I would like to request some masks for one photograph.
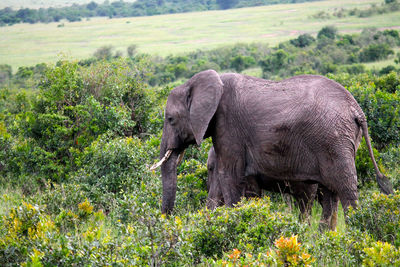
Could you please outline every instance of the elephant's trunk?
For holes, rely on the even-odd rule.
[[[162,214],[168,214],[172,212],[174,205],[176,196],[177,184],[177,164],[179,151],[176,149],[172,149],[175,147],[169,143],[171,143],[168,137],[171,136],[169,129],[165,123],[164,126],[164,130],[161,142],[160,151],[160,161],[155,165],[153,167],[161,166],[162,183],[163,187],[162,206]]]
[[[174,205],[176,196],[177,184],[177,161],[179,153],[175,149],[171,154],[168,160],[161,165],[161,169],[163,189],[162,208],[162,213],[166,214],[170,214],[172,212]]]

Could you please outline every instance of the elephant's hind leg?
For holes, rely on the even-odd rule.
[[[337,194],[332,198],[332,214],[330,224],[330,230],[334,231],[336,229],[338,216],[338,204],[339,200]]]
[[[357,183],[357,178],[354,157],[351,155],[334,158],[326,161],[324,165],[321,165],[321,169],[322,183],[325,188],[322,192],[329,195],[329,203],[327,202],[323,204],[323,208],[326,212],[324,219],[327,224],[331,229],[335,227],[337,222],[337,214],[338,198],[339,198],[345,213],[346,213],[350,205],[356,207],[358,198]],[[323,201],[328,201],[325,197],[324,195]],[[324,209],[324,205],[328,206]]]
[[[330,230],[334,230],[336,229],[337,221],[338,199],[338,198],[337,194],[331,191],[324,186],[321,185],[319,189],[318,195],[318,199],[323,209],[320,222],[320,230],[324,230],[328,229]]]
[[[357,181],[357,177],[354,159],[351,159],[346,161],[348,164],[344,166],[341,173],[341,177],[337,177],[339,185],[335,192],[337,192],[344,211],[346,213],[350,205],[351,206],[356,209],[358,198]]]
[[[313,203],[316,197],[317,192],[318,184],[309,184],[302,182],[292,182],[291,185],[291,190],[292,194],[296,201],[296,203],[300,211],[300,215],[299,217],[300,221],[305,221],[306,219],[309,223],[309,218],[310,216]]]

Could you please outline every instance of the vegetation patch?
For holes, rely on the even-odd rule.
[[[0,266],[26,265],[33,266],[93,266],[104,265],[127,266],[190,266],[197,265],[226,266],[248,265],[265,266],[398,266],[400,253],[399,192],[389,196],[379,194],[365,143],[361,143],[356,158],[360,196],[358,207],[346,214],[347,226],[334,232],[320,232],[317,228],[319,213],[311,219],[311,224],[298,219],[298,210],[284,201],[285,196],[266,192],[264,198],[243,200],[232,208],[221,207],[211,211],[204,208],[207,195],[207,153],[213,143],[208,139],[199,147],[190,147],[178,169],[175,211],[167,217],[161,213],[162,186],[159,171],[150,171],[148,167],[158,160],[165,102],[170,91],[196,72],[210,68],[223,72],[233,71],[252,72],[256,69],[264,77],[280,79],[299,73],[319,73],[339,82],[356,98],[366,115],[379,166],[397,190],[400,183],[400,137],[399,106],[400,74],[397,66],[388,73],[366,70],[361,64],[366,52],[374,54],[370,47],[387,44],[389,51],[399,47],[399,33],[394,30],[366,30],[359,34],[341,34],[335,27],[322,27],[317,36],[303,35],[273,47],[262,44],[239,44],[208,51],[201,51],[161,58],[142,54],[131,48],[129,57],[124,58],[107,49],[92,58],[79,61],[63,60],[52,66],[44,64],[20,68],[14,75],[10,66],[2,65],[0,69]],[[387,57],[396,56],[386,52]]]

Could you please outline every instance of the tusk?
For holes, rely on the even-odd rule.
[[[165,154],[163,158],[158,162],[152,166],[151,166],[150,170],[152,171],[156,169],[161,166],[164,162],[168,160],[172,152],[172,150],[168,150]]]
[[[180,153],[178,158],[177,161],[177,166],[179,166],[179,165],[182,161],[185,153],[185,149],[184,151]]]

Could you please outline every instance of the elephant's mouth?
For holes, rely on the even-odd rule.
[[[173,151],[173,149],[168,149],[163,158],[158,162],[151,166],[150,170],[152,171],[158,168],[169,159]],[[181,162],[183,158],[185,151],[184,149],[179,155],[179,157],[177,159],[176,165],[178,166]]]

